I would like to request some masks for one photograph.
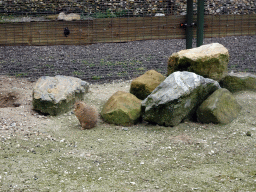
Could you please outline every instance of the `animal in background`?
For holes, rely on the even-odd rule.
[[[67,36],[71,33],[70,32],[68,28],[67,26],[64,30],[64,33],[65,37],[69,37]]]

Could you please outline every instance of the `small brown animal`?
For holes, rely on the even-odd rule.
[[[98,118],[98,113],[95,108],[91,107],[87,105],[83,102],[81,101],[77,101],[74,105],[74,113],[80,122],[81,124],[82,130],[86,129],[90,129],[96,126]]]

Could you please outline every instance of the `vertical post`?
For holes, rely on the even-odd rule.
[[[192,47],[193,31],[191,25],[193,22],[193,0],[187,0],[187,19],[186,17],[187,21],[186,34],[186,49],[188,49],[192,48]]]
[[[204,0],[199,0],[197,1],[198,5],[197,12],[198,10],[197,17],[197,47],[201,46],[203,43],[204,26]]]

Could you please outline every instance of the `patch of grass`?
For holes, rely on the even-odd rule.
[[[116,14],[115,14],[110,10],[106,10],[106,12],[98,12],[94,14],[92,14],[92,17],[97,18],[113,18],[117,17]]]
[[[81,61],[83,65],[89,66],[90,67],[94,67],[96,65],[93,63],[89,63],[88,61],[84,60],[82,61]]]
[[[94,80],[98,80],[102,78],[99,76],[92,76],[93,81]]]
[[[129,73],[126,71],[120,71],[122,72],[118,72],[117,74],[119,77],[124,76],[125,76]]]
[[[118,61],[117,60],[116,65],[123,66],[127,66],[128,64],[124,61]]]
[[[143,67],[138,67],[140,68],[136,68],[136,70],[140,71],[144,71],[146,69]]]
[[[18,77],[23,77],[28,76],[28,73],[15,73],[15,76]]]
[[[52,64],[47,64],[45,65],[48,69],[49,68],[53,69],[54,67],[54,65]]]
[[[73,71],[73,75],[76,76],[80,76],[84,74],[84,72],[82,71]]]

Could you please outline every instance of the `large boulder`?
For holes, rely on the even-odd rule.
[[[248,90],[252,91],[256,91],[256,75],[248,73],[238,72],[240,73],[230,73],[224,78],[223,78],[220,82],[221,87],[228,89],[232,93],[240,91]]]
[[[216,90],[220,88],[218,82],[211,79],[205,78],[194,73],[190,72],[174,72],[165,79],[146,99],[142,101],[142,105],[143,119],[147,121],[152,123],[156,123],[160,125],[169,126],[175,126],[179,124],[183,120],[188,119],[192,119],[195,115],[197,107],[211,94]]]
[[[36,83],[33,90],[33,105],[34,109],[39,111],[43,113],[49,114],[54,116],[69,111],[77,100],[83,100],[85,93],[87,93],[90,85],[86,82],[78,78],[58,75],[54,77],[44,76],[40,78]]]
[[[130,93],[131,93],[141,100],[144,100],[159,84],[164,81],[166,77],[159,73],[154,70],[149,70],[144,74],[138,77],[132,81],[130,89]]]
[[[241,107],[233,96],[231,92],[226,89],[222,88],[217,90],[204,101],[197,110],[197,117],[199,122],[206,123],[227,124],[229,123],[237,117],[241,110]]]
[[[176,71],[188,71],[193,72],[207,78],[210,78],[219,81],[227,75],[227,71],[229,58],[229,54],[227,49],[222,45],[218,43],[213,43],[211,44],[203,45],[199,47],[191,49],[183,50],[172,54],[168,61],[168,70],[167,75],[168,75]]]
[[[128,93],[121,91],[119,91],[112,95],[103,107],[102,112],[101,110],[101,115],[104,120],[105,121],[109,123],[118,125],[127,126],[137,123],[140,120],[141,116],[141,100],[140,100],[135,96],[130,93]]]

